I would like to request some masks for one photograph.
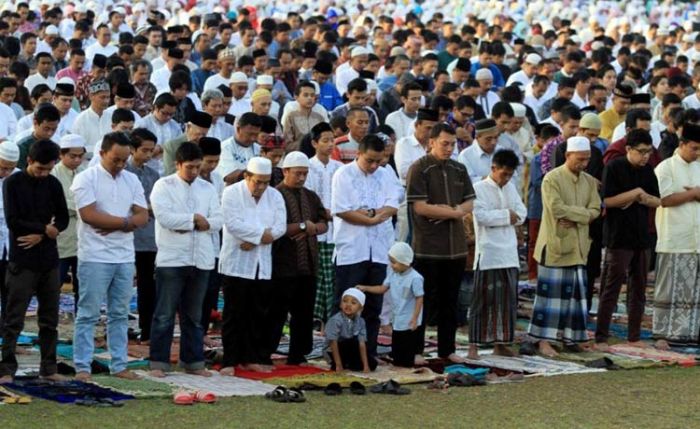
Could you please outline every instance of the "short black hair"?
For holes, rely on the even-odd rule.
[[[7,88],[13,88],[17,89],[17,82],[15,79],[7,77],[3,77],[1,78],[0,79],[0,92]]]
[[[455,129],[451,126],[449,124],[443,123],[438,123],[432,128],[430,133],[429,138],[433,139],[438,137],[441,133],[445,133],[451,135],[455,135],[456,133]]]
[[[156,98],[154,104],[155,108],[161,109],[167,105],[173,107],[177,107],[179,103],[171,93],[163,93]]]
[[[358,149],[358,153],[365,153],[370,150],[378,152],[383,152],[386,147],[384,140],[378,136],[374,134],[368,134],[359,142]]]
[[[633,129],[637,128],[637,122],[641,120],[642,121],[652,121],[651,114],[647,110],[641,109],[632,109],[627,112],[625,120],[625,127],[628,128]]]
[[[512,170],[516,170],[520,163],[518,156],[516,155],[514,151],[508,149],[504,149],[496,152],[492,159],[492,165],[498,167],[503,168],[507,168]]]
[[[116,125],[122,122],[132,122],[135,120],[134,115],[132,111],[127,109],[118,108],[114,110],[111,120],[112,125]]]
[[[174,91],[185,86],[188,92],[191,91],[192,85],[192,81],[190,76],[187,72],[183,71],[174,71],[170,77],[168,84],[171,91]]]
[[[626,140],[625,145],[631,147],[636,147],[643,144],[652,145],[652,138],[650,134],[647,130],[637,128],[630,131],[626,136]]]
[[[238,118],[237,126],[240,127],[248,126],[249,125],[254,127],[258,127],[258,128],[262,126],[262,120],[260,116],[252,112],[246,112]]]
[[[561,110],[560,115],[562,122],[566,122],[570,120],[581,120],[582,116],[579,109],[575,105],[571,104],[566,106],[565,108]]]
[[[176,154],[176,162],[177,164],[186,162],[190,161],[201,160],[203,159],[203,154],[201,148],[197,144],[190,142],[185,142],[177,149]]]
[[[50,140],[38,140],[31,145],[28,152],[28,158],[41,164],[46,164],[58,160],[60,156],[60,150],[59,146]]]
[[[145,141],[151,141],[157,144],[157,136],[149,130],[145,128],[136,128],[130,133],[131,145],[134,149],[138,149]]]
[[[113,146],[116,145],[129,147],[131,146],[131,142],[129,138],[125,133],[121,132],[112,132],[106,134],[103,138],[102,143],[100,149],[105,152],[110,151]]]
[[[346,89],[347,94],[350,94],[354,92],[360,92],[367,91],[368,89],[368,85],[366,81],[364,79],[360,78],[355,78],[348,83],[347,90]]]
[[[52,104],[48,103],[43,103],[38,106],[37,110],[34,116],[34,120],[37,124],[41,124],[44,122],[56,122],[60,121],[61,117],[59,110]]]
[[[433,98],[430,105],[430,109],[434,110],[439,112],[441,109],[447,111],[451,111],[454,106],[454,102],[448,97],[444,95],[438,95]]]
[[[318,141],[321,137],[321,135],[325,132],[333,132],[333,130],[330,124],[326,122],[322,122],[312,127],[311,132],[311,139],[314,141]]]
[[[302,88],[308,88],[312,89],[315,94],[316,88],[312,82],[307,80],[301,80],[297,85],[294,91],[295,95],[295,96],[299,96],[301,93]]]
[[[502,101],[496,103],[493,107],[491,113],[491,118],[498,118],[504,115],[508,116],[510,118],[514,117],[514,112],[509,102]]]

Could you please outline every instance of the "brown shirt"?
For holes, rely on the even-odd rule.
[[[451,206],[456,206],[476,197],[466,169],[462,164],[453,160],[441,161],[431,155],[427,155],[414,162],[409,169],[406,182],[407,190],[407,198],[413,226],[413,241],[412,245],[416,258],[435,259],[456,259],[465,258],[468,252],[466,236],[463,221],[454,219],[437,221],[416,214],[413,210],[413,203],[423,201],[429,204],[443,204]]]

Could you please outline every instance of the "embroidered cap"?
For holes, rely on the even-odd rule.
[[[99,80],[93,81],[89,86],[89,94],[95,94],[99,92],[105,91],[110,92],[110,87],[106,80],[101,79]]]

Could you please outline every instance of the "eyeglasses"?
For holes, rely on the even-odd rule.
[[[637,148],[633,148],[633,150],[640,154],[640,155],[645,156],[651,155],[653,153],[653,149],[647,149],[641,150]]]

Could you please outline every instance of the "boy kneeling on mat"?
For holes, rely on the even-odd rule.
[[[411,267],[414,255],[412,248],[405,242],[397,242],[390,248],[389,253],[390,266],[387,270],[387,275],[382,286],[357,286],[357,289],[368,293],[383,294],[389,291],[391,297],[392,311],[392,356],[394,366],[411,367],[417,365],[424,365],[426,362],[421,353],[424,327],[422,321],[424,286],[423,288],[424,279],[418,272]]]
[[[375,359],[368,360],[366,344],[367,336],[365,321],[360,315],[365,302],[365,293],[355,288],[350,288],[343,293],[340,306],[340,311],[330,318],[325,327],[325,335],[327,342],[327,353],[330,359],[331,369],[340,372],[345,370],[369,372],[374,370],[377,364]]]

